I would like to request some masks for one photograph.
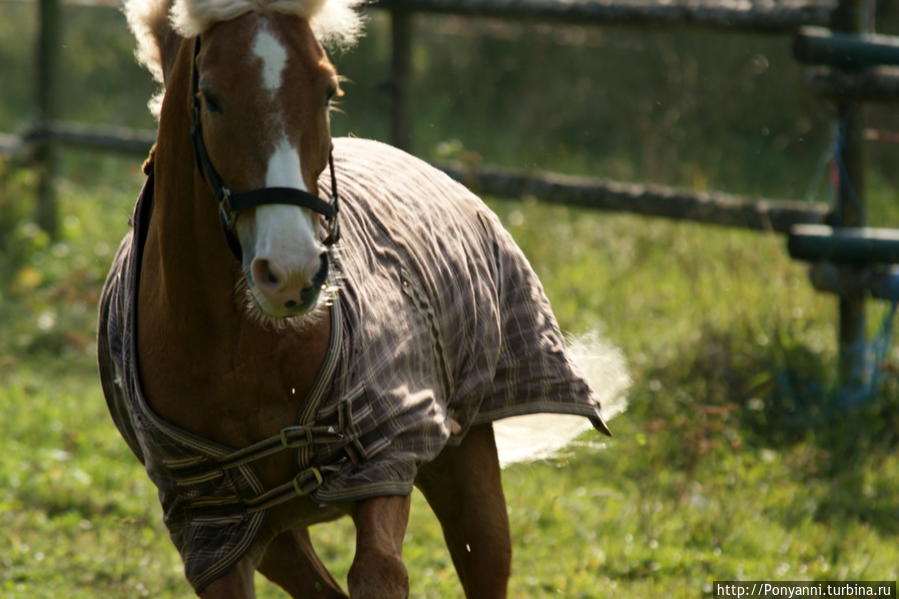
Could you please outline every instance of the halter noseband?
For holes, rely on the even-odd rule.
[[[192,96],[193,118],[191,133],[197,165],[202,175],[213,191],[219,210],[220,223],[230,249],[239,262],[242,260],[242,249],[234,230],[237,213],[242,210],[268,204],[282,204],[293,205],[311,210],[324,216],[328,222],[328,234],[323,243],[330,247],[340,239],[340,230],[338,221],[339,203],[333,157],[333,150],[329,152],[328,160],[331,182],[330,203],[315,195],[301,189],[281,187],[266,187],[239,193],[232,192],[224,183],[212,163],[205,145],[202,130],[199,95],[199,70],[196,63],[200,50],[201,40],[198,34],[195,43],[192,73]]]

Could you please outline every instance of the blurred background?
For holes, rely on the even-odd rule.
[[[511,597],[708,597],[714,579],[891,579],[899,578],[899,388],[889,306],[870,302],[867,330],[874,380],[863,399],[846,406],[837,379],[836,300],[811,289],[803,264],[790,260],[780,235],[541,204],[532,198],[486,198],[524,249],[547,289],[563,329],[577,334],[595,330],[623,353],[634,381],[627,411],[611,423],[617,438],[600,443],[590,436],[558,459],[507,469],[505,480],[516,551]],[[525,171],[550,171],[827,204],[833,202],[831,152],[834,141],[834,107],[805,88],[805,72],[792,57],[789,36],[532,23],[417,14],[413,42],[413,153],[427,159],[506,166]],[[69,149],[62,152],[59,179],[60,233],[53,240],[35,225],[36,173],[22,157],[0,156],[0,529],[0,595],[6,597],[189,597],[176,554],[166,539],[153,489],[106,415],[94,364],[95,309],[100,288],[142,182],[139,157]],[[156,126],[145,105],[157,87],[133,58],[134,43],[119,7],[62,4],[61,120],[152,129]],[[390,33],[387,15],[370,9],[367,34],[356,47],[331,57],[346,81],[334,133],[388,140]],[[0,0],[0,132],[23,133],[36,119],[34,65],[37,7],[35,2]],[[866,113],[865,170],[870,224],[899,227],[899,112],[893,104],[871,104]],[[416,598],[460,596],[438,527],[418,498],[405,552]],[[313,533],[325,560],[343,577],[352,557],[352,530],[337,522]],[[877,31],[899,34],[899,9],[886,0],[879,5]],[[265,586],[260,597],[282,596]]]

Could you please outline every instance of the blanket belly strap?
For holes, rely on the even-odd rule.
[[[276,434],[246,447],[217,456],[201,455],[162,460],[178,493],[185,502],[192,521],[222,523],[251,514],[261,512],[297,497],[312,494],[325,482],[326,475],[341,471],[348,463],[357,465],[370,459],[390,444],[376,430],[366,431],[358,430],[357,423],[369,416],[372,406],[364,404],[353,410],[350,400],[342,400],[333,412],[325,416],[326,421],[333,418],[334,422],[327,424],[292,425],[283,428]],[[334,458],[330,463],[311,466],[301,459],[301,471],[288,481],[250,497],[230,493],[220,494],[216,491],[221,481],[226,484],[231,472],[239,473],[259,460],[287,450],[307,450],[315,446],[331,446],[335,452],[343,452],[344,459]]]
[[[252,513],[265,510],[285,502],[291,499],[308,495],[320,487],[324,480],[323,475],[323,470],[337,470],[337,467],[310,467],[300,472],[290,481],[274,488],[250,500],[244,502],[248,513]]]
[[[226,476],[227,471],[239,469],[267,457],[283,451],[308,447],[319,444],[344,444],[347,438],[332,426],[309,426],[295,425],[282,428],[277,434],[261,441],[219,457],[198,457],[175,460],[162,460],[171,472],[173,481],[177,487],[184,489],[192,516],[200,521],[222,521],[239,515],[260,512],[298,496],[303,496],[313,492],[323,483],[323,472],[338,470],[336,466],[307,467],[288,481],[251,498],[209,496],[201,491],[199,496],[191,496],[198,491],[195,487]]]
[[[332,426],[308,426],[296,425],[282,428],[279,433],[264,440],[232,453],[219,459],[220,468],[231,469],[257,461],[263,458],[288,449],[294,449],[311,446],[317,444],[329,444],[344,441],[344,436]]]
[[[181,460],[163,460],[163,463],[172,471],[174,482],[179,486],[189,486],[223,476],[225,471],[242,467],[283,451],[307,447],[319,444],[346,444],[347,438],[332,426],[309,426],[295,425],[285,427],[277,434],[246,447],[221,456],[210,458],[200,456]]]
[[[235,496],[210,498],[204,497],[190,499],[190,521],[195,522],[225,522],[232,519],[238,519],[246,515],[264,511],[295,498],[309,495],[321,486],[324,481],[324,472],[337,471],[337,467],[311,467],[302,471],[289,481],[257,496],[249,499],[242,499]]]

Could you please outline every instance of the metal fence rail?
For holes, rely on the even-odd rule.
[[[485,166],[435,163],[436,167],[481,194],[504,197],[532,197],[547,203],[608,211],[623,212],[739,228],[787,233],[795,225],[805,223],[822,223],[826,214],[826,206],[736,195],[717,192],[699,192],[667,186],[626,183],[597,178],[547,173],[531,173]],[[71,123],[51,123],[30,131],[21,138],[13,136],[0,136],[0,151],[6,146],[22,152],[49,141],[73,148],[146,156],[155,139],[155,132],[115,127],[88,126]]]
[[[827,26],[835,3],[830,1],[793,1],[757,3],[746,0],[707,0],[683,2],[671,2],[654,0],[623,1],[619,0],[381,0],[373,6],[399,12],[416,12],[514,19],[527,19],[551,22],[585,25],[619,25],[711,28],[773,34],[791,33],[803,25]]]
[[[823,222],[827,211],[825,206],[798,202],[778,201],[714,192],[696,192],[667,186],[626,183],[601,179],[551,173],[535,174],[488,167],[467,168],[460,165],[437,165],[448,174],[478,192],[501,197],[533,197],[547,203],[557,204],[609,211],[622,212],[754,230],[787,233],[797,224]]]
[[[51,122],[38,125],[23,136],[23,141],[26,146],[38,146],[49,142],[82,149],[129,154],[146,155],[156,138],[156,131],[138,130],[124,127],[87,125],[62,122]]]

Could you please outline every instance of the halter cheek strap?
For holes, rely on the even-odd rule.
[[[336,174],[334,170],[333,151],[329,152],[328,162],[331,181],[330,203],[315,195],[301,189],[281,187],[266,187],[244,192],[233,193],[224,183],[211,161],[204,140],[201,122],[201,110],[199,96],[199,72],[196,62],[200,52],[201,38],[197,36],[195,42],[192,81],[192,120],[191,132],[196,162],[202,175],[212,190],[218,206],[220,223],[230,250],[238,261],[242,261],[242,249],[234,230],[237,214],[242,210],[269,204],[293,205],[310,210],[324,216],[328,223],[328,235],[322,242],[328,247],[340,240],[340,230],[338,221],[339,203],[337,192]]]

